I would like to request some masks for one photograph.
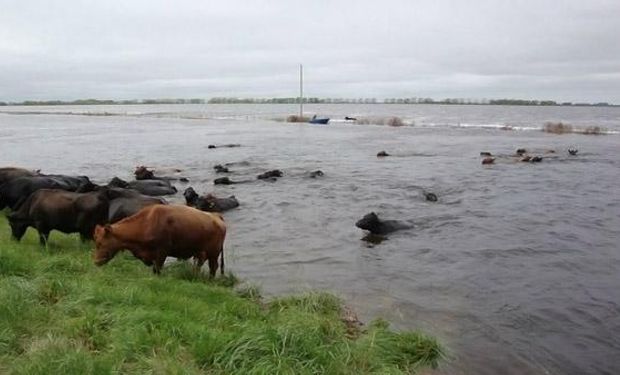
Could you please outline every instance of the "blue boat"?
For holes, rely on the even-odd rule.
[[[315,114],[309,121],[310,124],[328,124],[328,123],[330,119],[328,118],[317,118]]]

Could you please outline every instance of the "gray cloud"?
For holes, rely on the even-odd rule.
[[[0,100],[102,98],[249,96],[295,96],[297,88],[297,63],[305,63],[307,95],[331,97],[495,97],[533,98],[578,101],[607,101],[620,103],[620,44],[616,41],[620,32],[620,2],[615,0],[577,1],[417,1],[410,0],[373,2],[359,1],[230,1],[214,3],[203,1],[111,1],[105,2],[70,0],[61,2],[4,0],[0,17]]]

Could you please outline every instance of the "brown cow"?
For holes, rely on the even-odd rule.
[[[96,247],[93,257],[96,265],[101,266],[111,260],[120,250],[127,249],[137,258],[142,260],[144,264],[153,266],[153,272],[159,274],[167,256],[185,259],[192,257],[196,258],[198,270],[208,259],[210,276],[214,276],[218,267],[218,257],[221,253],[221,272],[224,273],[224,264],[223,245],[226,233],[226,226],[220,214],[204,212],[190,207],[177,205],[151,205],[141,210],[137,213],[114,224],[96,227],[94,235]]]

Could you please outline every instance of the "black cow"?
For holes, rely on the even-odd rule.
[[[59,174],[46,174],[41,176],[45,177],[52,178],[68,186],[68,189],[64,190],[79,192],[87,192],[94,191],[97,187],[97,185],[93,184],[87,176],[71,176]]]
[[[109,187],[116,187],[133,189],[144,195],[154,196],[171,195],[177,193],[177,189],[166,180],[136,180],[127,182],[115,176],[107,185]]]
[[[309,175],[310,178],[315,178],[324,176],[324,172],[323,172],[320,170],[316,170],[309,173]]]
[[[211,194],[208,194],[204,196],[199,196],[191,186],[185,190],[184,195],[187,205],[208,212],[223,212],[238,207],[239,203],[235,196],[233,195],[227,198],[218,198]]]
[[[143,208],[155,204],[167,204],[167,202],[162,198],[144,195],[134,190],[116,189],[112,189],[120,192],[117,197],[110,201],[108,213],[108,222],[114,223],[132,215],[136,213]]]
[[[32,177],[38,175],[38,172],[28,170],[23,168],[9,167],[0,168],[0,185],[1,185],[14,179],[21,177]]]
[[[226,167],[219,164],[214,166],[214,171],[215,169],[216,173],[228,173],[230,172],[229,168]]]
[[[263,173],[257,176],[257,179],[270,179],[274,178],[281,177],[283,176],[283,172],[279,170],[275,169],[277,170],[271,170]]]
[[[429,192],[423,192],[424,195],[427,201],[436,202],[438,199],[437,195],[435,193]]]
[[[355,224],[359,229],[367,230],[371,233],[381,235],[393,232],[394,231],[402,229],[407,229],[413,226],[399,221],[393,220],[380,220],[374,212],[370,212],[372,213],[367,214]]]
[[[97,187],[86,177],[82,176],[77,177],[60,175],[44,175],[46,176],[21,177],[14,179],[0,186],[0,210],[7,206],[13,210],[15,210],[34,192],[41,189],[56,189],[74,192],[88,192],[93,190]]]
[[[66,233],[79,233],[82,240],[91,239],[96,225],[107,223],[110,200],[117,196],[117,192],[106,188],[102,188],[97,191],[86,193],[79,193],[53,189],[41,189],[36,191],[24,202],[18,210],[8,215],[13,237],[18,241],[22,238],[28,227],[34,227],[39,233],[40,241],[43,246],[47,241],[51,230],[56,230]]]

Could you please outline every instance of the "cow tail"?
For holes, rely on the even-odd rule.
[[[221,256],[220,263],[221,275],[224,275],[224,252],[223,243],[220,250],[220,258]]]

